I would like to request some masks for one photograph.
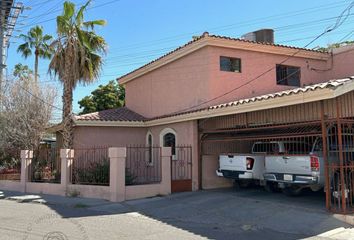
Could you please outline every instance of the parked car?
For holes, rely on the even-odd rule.
[[[255,142],[252,147],[251,154],[232,153],[222,154],[219,157],[219,169],[215,171],[218,176],[233,179],[235,183],[241,186],[247,186],[251,183],[255,183],[263,186],[264,174],[264,167],[266,154],[269,154],[275,151],[280,152],[284,150],[280,147],[284,145],[274,142]]]

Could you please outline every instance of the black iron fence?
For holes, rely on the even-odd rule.
[[[156,146],[127,146],[126,171],[126,185],[131,185],[150,184],[157,183],[161,182],[161,148]]]
[[[0,150],[0,180],[20,181],[21,169],[20,149],[12,149],[6,148],[8,149],[4,149]]]
[[[29,167],[29,177],[31,182],[40,182],[57,183],[61,183],[61,167],[60,150],[56,148],[41,147],[33,152],[33,158]]]
[[[101,147],[95,147],[78,149],[74,149],[74,158],[72,162],[71,171],[71,181],[73,184],[94,185],[101,185],[108,186],[110,179],[110,162],[108,156],[108,147],[105,146]]]

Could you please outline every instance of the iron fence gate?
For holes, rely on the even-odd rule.
[[[93,185],[100,185],[109,186],[110,176],[110,162],[108,156],[108,149],[107,145],[102,147],[92,147],[88,148],[74,149],[74,158],[72,162],[71,169],[71,180],[72,184]]]
[[[161,170],[162,172],[161,165],[161,147],[155,146],[147,146],[141,145],[143,146],[128,146],[127,149],[126,167],[125,174],[126,172],[125,183],[127,185],[133,185],[150,184],[157,183],[161,182],[162,175]]]
[[[190,146],[176,146],[175,149],[175,155],[172,156],[171,161],[171,190],[172,192],[176,192],[191,191],[192,189],[192,147]]]
[[[354,120],[341,120],[338,122],[327,122],[327,129],[325,141],[323,142],[326,147],[327,164],[326,169],[326,193],[327,206],[332,212],[350,213],[354,213]]]
[[[51,148],[43,147],[34,151],[33,156],[29,170],[29,176],[31,182],[40,182],[57,183],[61,183],[61,167],[60,150],[56,148]]]
[[[276,141],[287,141],[289,146],[286,147],[287,152],[276,154],[279,149],[264,149],[267,155],[279,155],[274,157],[281,163],[289,162],[287,156],[290,152],[295,156],[299,154],[308,156],[307,168],[316,169],[309,179],[320,179],[319,187],[324,187],[326,195],[326,208],[332,212],[354,213],[354,96],[354,90],[336,98],[276,108],[210,118],[199,122],[202,143],[201,148],[203,154],[217,155],[231,148],[233,152],[250,152],[250,145],[257,141],[269,142]],[[285,181],[294,177],[287,174]],[[313,147],[309,153],[309,146]],[[300,169],[301,174],[305,171]],[[274,145],[269,143],[269,147]],[[317,188],[314,190],[322,190]]]
[[[0,181],[3,180],[20,181],[21,170],[21,166],[20,149],[12,148],[6,148],[4,149],[0,149]]]

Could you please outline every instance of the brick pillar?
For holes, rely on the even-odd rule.
[[[125,200],[125,177],[126,155],[126,148],[124,147],[113,147],[115,148],[110,148],[108,149],[108,153],[110,161],[110,195],[111,193],[110,201],[115,202],[121,202]]]
[[[162,177],[160,193],[164,195],[172,194],[171,193],[171,158],[172,154],[171,147],[162,147],[161,152],[161,165]]]
[[[26,192],[26,181],[27,183],[30,179],[29,178],[29,169],[32,161],[33,155],[33,151],[29,150],[21,150],[21,177],[20,181],[22,190],[24,192]]]
[[[65,192],[67,189],[67,187],[70,182],[71,176],[71,168],[74,156],[74,150],[72,149],[60,149],[61,167],[61,184]]]

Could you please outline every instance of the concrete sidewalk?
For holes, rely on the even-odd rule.
[[[9,234],[12,224],[23,223],[15,229],[30,223],[31,219],[41,219],[45,216],[58,216],[50,221],[56,221],[58,226],[48,227],[44,221],[37,224],[38,231],[42,230],[44,225],[52,231],[58,229],[71,236],[81,239],[77,232],[77,224],[83,227],[89,239],[110,239],[114,238],[127,239],[233,239],[261,239],[270,240],[279,239],[283,240],[302,239],[354,239],[353,221],[354,215],[334,215],[329,213],[324,209],[322,196],[310,196],[294,198],[290,198],[280,194],[271,194],[258,189],[241,190],[225,189],[224,190],[204,191],[175,194],[168,196],[129,201],[121,203],[114,203],[97,199],[74,198],[46,195],[27,195],[15,192],[3,192],[7,199],[16,201],[0,200],[0,206],[6,206],[1,210],[0,222],[1,220],[0,235],[3,227],[8,226],[4,231]],[[69,228],[65,227],[69,220]],[[78,223],[73,225],[72,221]]]
[[[0,196],[2,195],[4,199],[17,201],[18,202],[26,202],[39,203],[49,205],[55,205],[71,207],[75,206],[80,205],[87,207],[104,206],[113,203],[106,200],[89,198],[73,197],[67,197],[54,195],[40,194],[33,194],[11,191],[0,191]]]

